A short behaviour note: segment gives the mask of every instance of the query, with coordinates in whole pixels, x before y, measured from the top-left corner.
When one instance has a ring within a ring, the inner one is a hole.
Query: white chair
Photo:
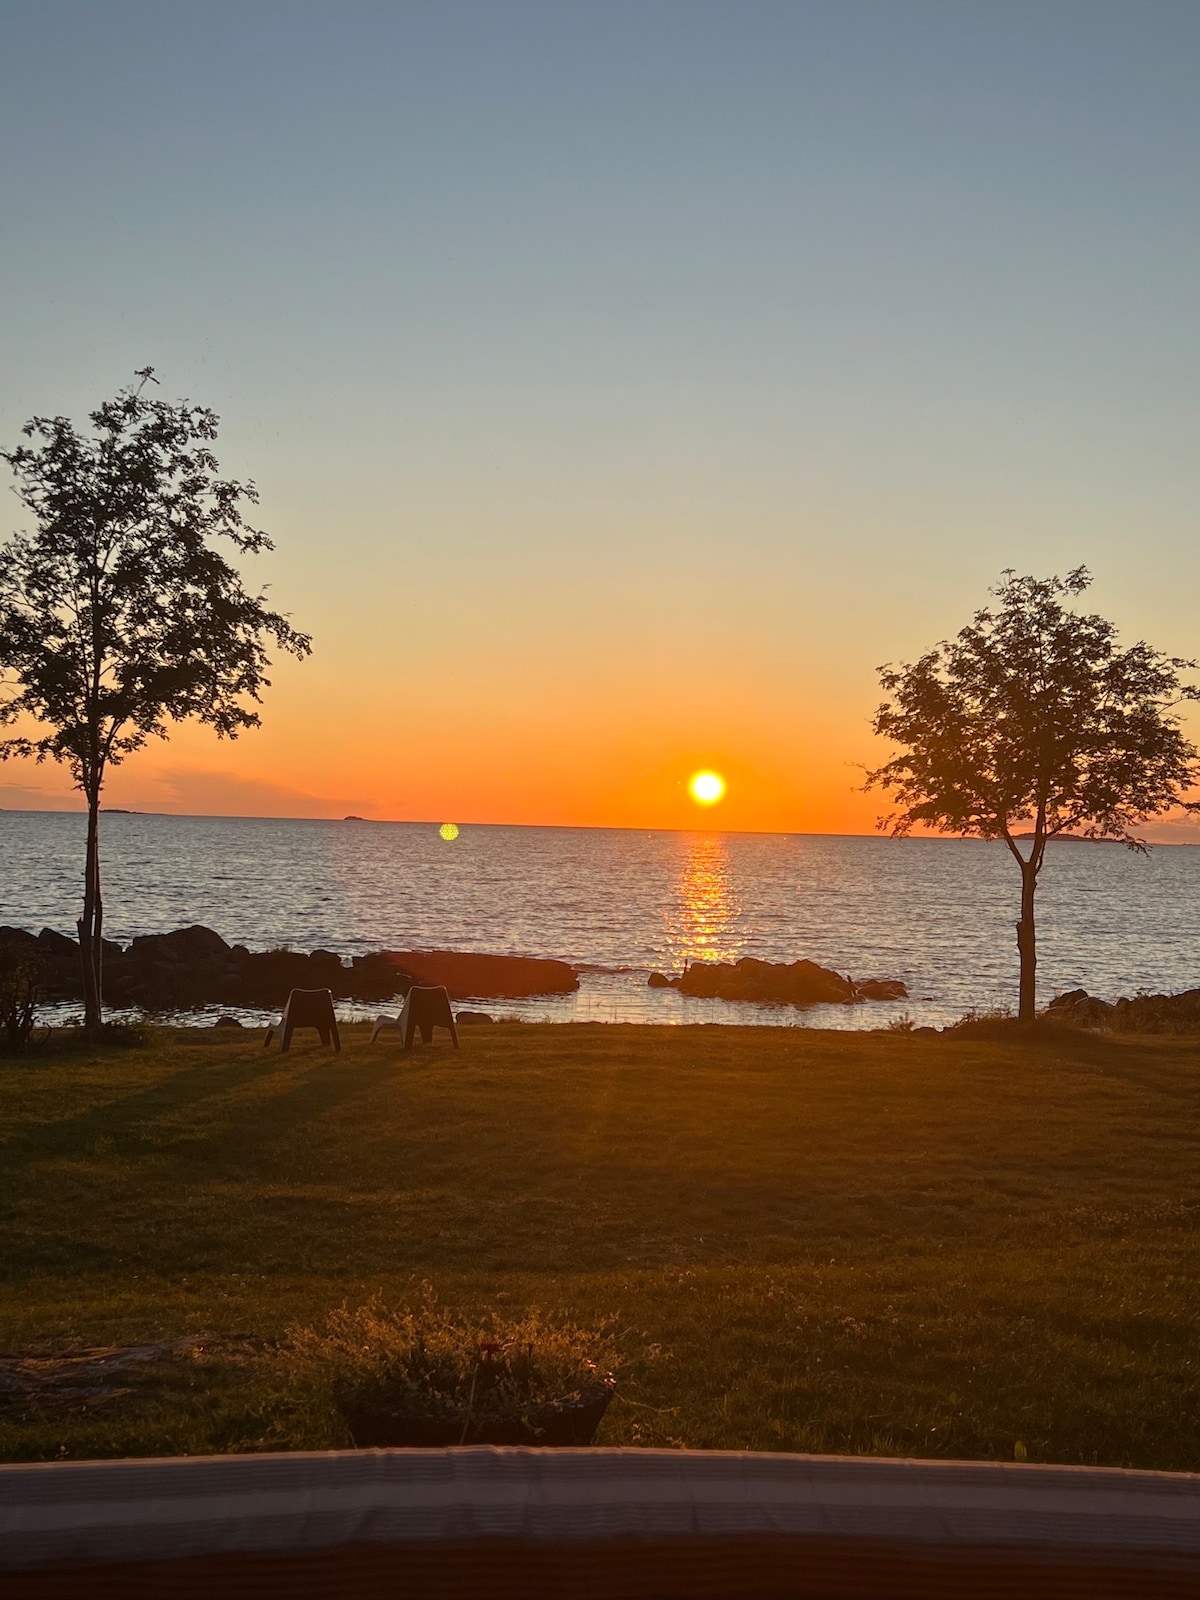
[[[283,1053],[289,1050],[294,1029],[298,1026],[310,1026],[317,1029],[322,1045],[328,1046],[332,1042],[335,1052],[341,1053],[340,1036],[334,1010],[332,994],[329,989],[311,990],[293,989],[290,993],[281,1018],[269,1027],[263,1047],[269,1047],[274,1037],[279,1035]]]
[[[443,987],[413,986],[407,995],[399,1019],[377,1016],[371,1038],[372,1044],[382,1032],[400,1031],[402,1038],[402,1048],[406,1051],[411,1050],[415,1031],[419,1028],[424,1045],[432,1043],[434,1026],[444,1027],[450,1032],[455,1049],[459,1048],[458,1033],[447,990]]]

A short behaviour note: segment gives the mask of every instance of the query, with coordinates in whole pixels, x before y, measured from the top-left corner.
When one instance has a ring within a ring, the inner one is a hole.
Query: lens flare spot
[[[716,772],[706,770],[697,772],[691,777],[688,787],[693,800],[700,805],[712,805],[723,799],[726,791],[725,780]]]
[[[459,835],[459,828],[454,822],[446,822],[441,825],[439,830],[441,838],[447,842],[455,840]]]

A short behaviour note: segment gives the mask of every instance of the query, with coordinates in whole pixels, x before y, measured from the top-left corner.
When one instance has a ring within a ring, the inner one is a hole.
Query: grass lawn
[[[440,1045],[403,1058],[394,1042],[370,1047],[364,1027],[345,1028],[340,1058],[302,1041],[286,1057],[227,1031],[158,1031],[148,1046],[0,1061],[0,1349],[8,1354],[219,1335],[207,1351],[163,1358],[99,1400],[0,1391],[0,1459],[19,1459],[344,1446],[337,1418],[281,1382],[261,1352],[286,1326],[379,1291],[400,1299],[428,1278],[443,1299],[468,1308],[537,1306],[588,1323],[617,1312],[628,1354],[600,1442],[1057,1461],[1200,1470],[1200,1062],[1194,1042],[1062,1034],[1026,1043],[777,1029],[506,1025],[465,1030],[460,1054]]]

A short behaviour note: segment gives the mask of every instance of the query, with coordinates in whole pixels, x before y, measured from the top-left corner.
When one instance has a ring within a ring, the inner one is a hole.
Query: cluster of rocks
[[[1135,1033],[1200,1034],[1200,987],[1172,995],[1144,994],[1110,1003],[1090,995],[1083,989],[1072,990],[1058,996],[1049,1003],[1045,1014],[1050,1018],[1076,1027]]]
[[[567,963],[451,952],[375,952],[353,957],[349,964],[329,950],[252,952],[241,944],[230,945],[212,929],[197,925],[169,933],[137,937],[127,946],[105,939],[103,961],[105,1001],[112,1006],[170,1010],[222,1004],[257,1008],[283,1005],[292,988],[328,988],[336,999],[379,1001],[406,994],[414,983],[445,985],[452,996],[515,996],[577,989],[578,977]],[[77,941],[47,928],[36,936],[24,930],[0,927],[0,943],[28,957],[37,970],[42,998],[50,1001],[76,999],[83,993]]]
[[[777,964],[745,956],[736,963],[691,962],[680,977],[669,978],[660,973],[651,973],[648,986],[659,988],[670,987],[692,997],[811,1006],[821,1004],[853,1004],[863,1000],[885,1001],[906,998],[908,991],[903,981],[884,979],[855,980],[807,960]]]

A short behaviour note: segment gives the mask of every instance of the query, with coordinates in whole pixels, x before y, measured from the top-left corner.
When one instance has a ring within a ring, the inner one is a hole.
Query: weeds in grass
[[[471,1416],[526,1422],[540,1407],[577,1400],[612,1380],[619,1358],[613,1317],[591,1330],[547,1317],[535,1308],[516,1318],[491,1313],[471,1319],[441,1303],[431,1283],[423,1281],[410,1305],[389,1305],[379,1294],[353,1310],[344,1305],[330,1313],[323,1327],[292,1327],[281,1345],[277,1358],[281,1372],[291,1381],[329,1395],[339,1407],[381,1405],[411,1416],[433,1420],[457,1420]]]

